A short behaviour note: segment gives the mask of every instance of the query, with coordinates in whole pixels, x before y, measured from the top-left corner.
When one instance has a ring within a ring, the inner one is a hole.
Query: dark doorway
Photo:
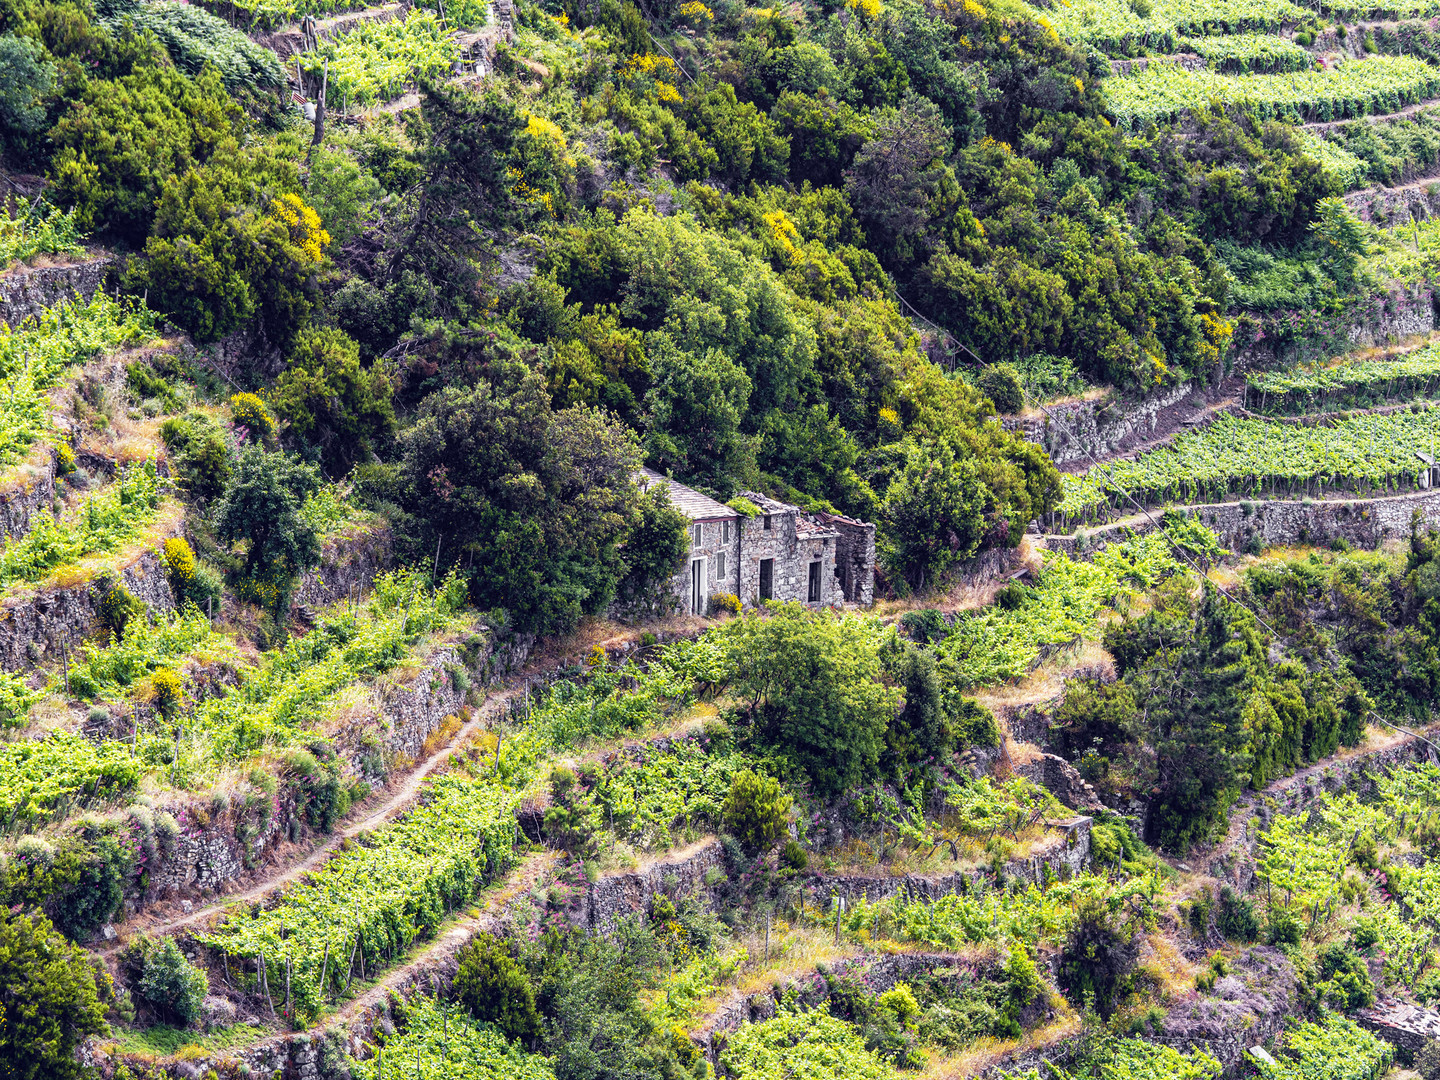
[[[813,603],[821,602],[821,562],[814,561],[809,564],[808,589],[808,602]]]
[[[774,559],[760,559],[759,594],[761,600],[768,600],[773,598],[773,583]]]

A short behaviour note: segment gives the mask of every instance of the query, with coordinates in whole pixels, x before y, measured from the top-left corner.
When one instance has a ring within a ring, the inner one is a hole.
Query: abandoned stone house
[[[750,519],[725,505],[652,470],[642,469],[636,478],[642,488],[665,484],[671,503],[690,521],[690,549],[684,565],[672,581],[672,591],[682,611],[705,615],[712,595],[732,593],[747,607],[765,600],[798,601],[813,607],[836,606],[844,603],[871,604],[874,592],[875,526],[838,515],[805,512],[796,507],[750,491],[741,493],[761,511]]]

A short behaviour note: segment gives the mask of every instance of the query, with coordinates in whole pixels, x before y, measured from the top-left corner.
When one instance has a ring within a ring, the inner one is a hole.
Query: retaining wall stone
[[[18,539],[29,533],[33,516],[41,510],[51,508],[55,498],[55,459],[53,453],[46,453],[37,467],[27,467],[11,489],[0,495],[0,539]]]
[[[92,634],[99,622],[98,603],[100,597],[92,582],[65,588],[45,589],[0,603],[0,666],[7,670],[20,670],[61,655],[62,643],[72,650]],[[155,550],[147,548],[132,562],[119,571],[123,586],[153,612],[174,610],[174,601],[160,557]],[[180,535],[177,527],[166,536]]]
[[[61,300],[73,298],[77,293],[87,304],[117,261],[108,255],[86,262],[72,265],[35,268],[19,266],[0,276],[0,321],[14,328],[26,318],[38,315]]]
[[[1113,395],[1102,398],[1049,406],[1049,412],[1057,418],[1054,422],[1049,415],[1002,418],[1002,426],[1043,447],[1057,466],[1086,459],[1089,455],[1104,456],[1117,450],[1124,441],[1138,434],[1143,438],[1155,430],[1160,411],[1203,391],[1188,382],[1146,400],[1131,402]]]
[[[928,877],[916,875],[889,877],[814,874],[806,881],[806,891],[814,902],[824,905],[841,896],[849,903],[862,898],[871,904],[897,895],[912,900],[933,901],[945,895],[971,892],[990,883],[993,879],[988,868],[976,868],[947,875]],[[1016,878],[1031,884],[1042,885],[1047,879],[1064,880],[1080,874],[1090,863],[1092,818],[1080,816],[1067,823],[1065,829],[1043,840],[1031,855],[1009,860],[1002,869],[1007,878]]]
[[[304,608],[321,607],[348,597],[352,592],[367,590],[376,576],[390,568],[393,562],[394,535],[387,525],[376,525],[368,528],[328,539],[323,546],[319,565],[305,574],[295,590],[293,605]]]
[[[725,860],[722,846],[718,840],[712,839],[702,843],[696,851],[684,857],[661,860],[643,870],[602,878],[588,885],[582,902],[576,910],[572,921],[585,928],[605,932],[611,931],[618,920],[628,915],[647,912],[655,895],[691,896],[713,903],[713,890],[705,879],[712,868],[725,874]]]
[[[1259,543],[1265,547],[1303,543],[1326,544],[1338,538],[1358,547],[1375,548],[1386,540],[1409,537],[1412,515],[1419,510],[1423,524],[1440,525],[1440,490],[1423,490],[1392,496],[1347,499],[1241,501],[1173,507],[1192,516],[1215,531],[1222,546],[1238,553]],[[1148,518],[1078,530],[1074,535],[1049,534],[1045,538],[1046,547],[1082,558],[1113,543],[1153,529]],[[1162,511],[1154,510],[1150,516],[1158,523]]]

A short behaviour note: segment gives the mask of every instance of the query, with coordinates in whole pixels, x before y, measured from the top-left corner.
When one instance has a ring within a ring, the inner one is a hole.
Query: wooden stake
[[[328,956],[330,949],[330,942],[327,938],[322,965],[322,973],[320,981],[321,994],[325,994],[326,982],[326,978],[328,971]]]
[[[360,933],[357,925],[355,945],[354,943],[347,968],[347,973],[343,992],[348,992],[353,976],[353,971],[356,952],[358,950],[360,941]]]
[[[68,666],[68,648],[65,641],[62,639],[61,644],[64,669],[64,687],[65,693],[68,699],[70,692],[70,688]]]

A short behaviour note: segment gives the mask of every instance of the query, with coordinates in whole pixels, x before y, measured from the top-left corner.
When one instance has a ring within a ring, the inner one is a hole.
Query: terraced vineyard
[[[1252,411],[1275,415],[1297,415],[1368,407],[1391,402],[1433,397],[1440,384],[1440,346],[1428,346],[1384,360],[1343,359],[1333,364],[1313,365],[1288,371],[1253,372],[1246,378],[1246,407]]]
[[[304,54],[300,63],[311,77],[318,79],[328,62],[330,93],[346,103],[363,106],[386,102],[397,97],[418,78],[434,76],[449,70],[459,55],[458,47],[435,15],[416,9],[404,18],[390,21],[361,23],[337,40],[324,42],[317,52]]]
[[[1221,416],[1205,428],[1178,436],[1170,446],[1095,468],[1080,476],[1064,478],[1064,495],[1055,521],[1062,530],[1135,512],[1127,494],[1147,506],[1181,502],[1219,502],[1237,498],[1290,497],[1338,492],[1373,495],[1417,488],[1424,465],[1415,452],[1440,444],[1440,412],[1429,406],[1423,410],[1348,417],[1320,427]]]
[[[1440,70],[1410,57],[1371,56],[1324,69],[1292,71],[1282,74],[1227,75],[1208,70],[1190,70],[1174,64],[1154,63],[1107,86],[1109,103],[1118,122],[1129,128],[1178,119],[1191,109],[1215,101],[1235,106],[1261,119],[1276,118],[1300,121],[1326,121],[1394,112],[1440,93]]]

